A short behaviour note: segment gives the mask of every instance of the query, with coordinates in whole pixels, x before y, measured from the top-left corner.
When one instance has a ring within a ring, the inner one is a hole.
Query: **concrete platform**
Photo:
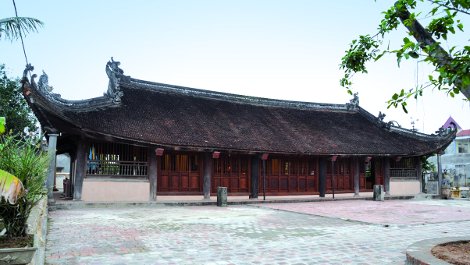
[[[70,200],[65,200],[60,197],[60,193],[54,193],[55,203],[52,209],[69,209],[89,207],[112,207],[135,206],[163,205],[172,206],[193,206],[216,205],[217,200],[216,196],[212,196],[209,200],[204,199],[201,195],[195,196],[158,196],[156,201],[150,202],[130,202],[126,201],[94,202],[90,202]],[[373,192],[365,192],[357,196],[352,193],[335,194],[335,199],[331,194],[327,194],[324,198],[317,195],[304,195],[282,196],[267,196],[264,200],[262,196],[256,199],[251,199],[246,196],[228,196],[227,201],[228,205],[264,204],[265,203],[288,203],[311,202],[337,201],[348,200],[372,200]],[[415,195],[405,195],[401,196],[385,196],[385,200],[410,199],[414,199]]]

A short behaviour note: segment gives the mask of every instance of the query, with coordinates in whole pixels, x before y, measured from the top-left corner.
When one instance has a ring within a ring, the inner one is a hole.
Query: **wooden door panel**
[[[344,189],[348,190],[352,190],[352,182],[351,184],[352,177],[348,176],[346,176],[344,182]]]
[[[222,186],[225,187],[229,187],[230,181],[230,179],[225,177],[223,178],[222,179]]]
[[[248,180],[247,182],[247,178],[246,176],[241,178],[240,179],[240,189],[245,191],[246,190],[248,189],[248,184],[247,186]]]
[[[344,186],[344,177],[342,176],[338,176],[337,179],[337,189],[339,190],[343,190]]]
[[[174,191],[178,191],[179,189],[179,176],[177,175],[172,175],[171,178],[171,190]]]
[[[238,178],[231,178],[230,181],[230,186],[231,192],[238,192],[239,188],[239,182]]]
[[[297,192],[298,190],[298,179],[295,175],[294,177],[290,177],[289,180],[289,191]]]
[[[159,187],[161,186],[161,189],[164,190],[168,190],[169,188],[169,179],[168,175],[163,175],[161,178],[161,184],[159,183],[161,185],[156,185]]]
[[[287,191],[288,189],[288,178],[286,177],[280,177],[279,185],[279,189],[283,191]]]
[[[190,189],[189,188],[189,176],[185,175],[182,175],[181,178],[181,189],[186,190]]]
[[[314,191],[315,189],[315,179],[313,178],[307,178],[307,190],[310,191]]]
[[[278,191],[279,189],[279,179],[276,177],[270,177],[269,180],[268,190],[271,191]],[[262,187],[262,186],[261,184],[261,189]],[[262,184],[262,182],[260,183]]]
[[[190,181],[190,189],[193,190],[199,190],[199,176],[193,176],[195,175],[191,176]]]
[[[365,176],[364,174],[360,174],[360,189],[365,189],[366,183]]]
[[[305,177],[299,177],[298,180],[298,187],[299,191],[307,191],[307,178]]]

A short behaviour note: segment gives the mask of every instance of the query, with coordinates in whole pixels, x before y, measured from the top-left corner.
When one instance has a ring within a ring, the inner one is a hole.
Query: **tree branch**
[[[470,12],[465,11],[457,8],[448,6],[440,3],[433,0],[429,0],[427,1],[433,4],[435,4],[441,7],[443,7],[447,9],[456,11],[462,13],[469,15],[470,15]]]
[[[411,25],[404,22],[410,18],[410,12],[403,6],[397,6],[397,15],[400,19],[402,23],[410,32],[419,44],[422,49],[431,57],[436,61],[438,66],[449,66],[453,60],[451,56],[435,41],[430,33],[415,19],[412,21]],[[453,82],[455,86],[459,88],[466,98],[470,100],[470,84],[463,88],[461,78],[458,78]],[[429,47],[433,47],[433,49],[429,49]]]

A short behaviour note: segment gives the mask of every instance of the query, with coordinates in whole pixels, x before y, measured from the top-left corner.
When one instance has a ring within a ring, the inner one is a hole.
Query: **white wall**
[[[120,180],[85,179],[83,183],[82,192],[82,201],[99,202],[120,202],[124,201],[129,202],[136,202],[149,201],[149,193],[150,185],[148,181],[142,180],[138,180],[134,181],[130,180],[118,181]]]
[[[391,179],[390,182],[390,195],[415,195],[419,193],[420,193],[420,182],[417,180],[395,180]]]

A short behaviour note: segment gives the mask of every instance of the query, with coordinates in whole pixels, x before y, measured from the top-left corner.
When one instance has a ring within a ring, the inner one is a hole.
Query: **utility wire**
[[[24,42],[20,25],[17,10],[15,0],[12,0],[14,7],[16,17],[16,21],[20,38],[21,39],[22,47],[26,62],[26,65],[28,65],[28,60],[25,48]]]

